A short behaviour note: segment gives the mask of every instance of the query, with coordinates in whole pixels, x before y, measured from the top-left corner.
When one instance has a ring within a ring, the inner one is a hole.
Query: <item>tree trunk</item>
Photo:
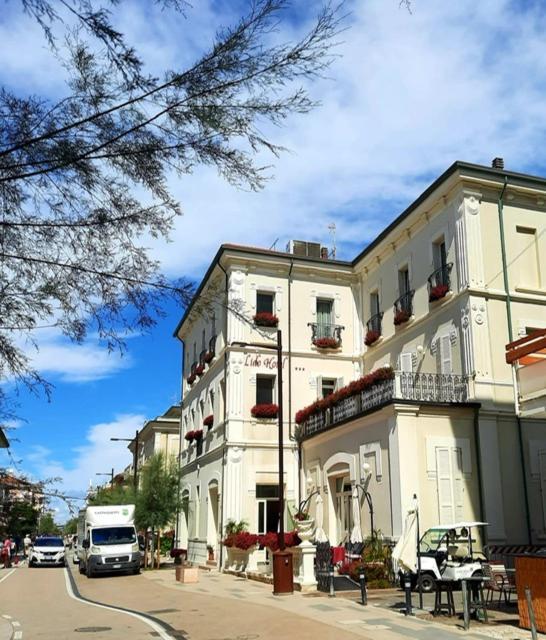
[[[152,528],[151,535],[151,561],[150,565],[151,569],[154,569],[154,562],[155,542],[155,533],[154,528]]]
[[[160,568],[161,554],[161,532],[162,531],[158,530],[157,549],[157,566],[158,570]]]

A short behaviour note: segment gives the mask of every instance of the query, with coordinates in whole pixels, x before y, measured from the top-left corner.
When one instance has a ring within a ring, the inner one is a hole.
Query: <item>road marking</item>
[[[138,613],[114,606],[97,603],[82,597],[78,597],[74,592],[72,585],[68,567],[64,567],[64,571],[66,588],[69,596],[78,601],[88,605],[128,615],[137,619],[144,623],[153,629],[162,640],[174,640],[174,638],[165,631],[163,627],[147,617]]]
[[[16,631],[14,634],[14,640],[20,640],[23,636],[23,635],[22,631]]]
[[[5,614],[1,616],[6,619],[11,620],[12,617],[9,615]]]
[[[14,573],[16,569],[12,569],[10,572],[0,579],[0,583],[7,579],[8,577]]]
[[[12,625],[16,627],[20,627],[21,626],[20,622],[14,620],[13,622],[12,620]]]

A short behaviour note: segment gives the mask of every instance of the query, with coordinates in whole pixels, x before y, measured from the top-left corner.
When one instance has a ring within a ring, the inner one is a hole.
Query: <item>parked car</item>
[[[65,546],[61,537],[38,537],[32,546],[29,553],[29,567],[44,566],[65,566]]]

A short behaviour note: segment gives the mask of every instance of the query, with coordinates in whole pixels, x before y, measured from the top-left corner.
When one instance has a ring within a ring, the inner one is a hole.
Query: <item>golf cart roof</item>
[[[444,530],[459,529],[464,527],[466,528],[470,528],[478,526],[488,526],[488,522],[469,521],[465,522],[461,522],[450,524],[437,525],[430,528],[430,530]]]

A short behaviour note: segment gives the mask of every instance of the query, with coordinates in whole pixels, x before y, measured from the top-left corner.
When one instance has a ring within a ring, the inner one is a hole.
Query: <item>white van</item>
[[[80,511],[78,525],[78,547],[79,569],[80,573],[84,573],[90,578],[100,573],[121,572],[129,572],[138,574],[140,570],[140,554],[136,530],[134,524],[135,505],[107,505],[103,506],[91,506]]]

